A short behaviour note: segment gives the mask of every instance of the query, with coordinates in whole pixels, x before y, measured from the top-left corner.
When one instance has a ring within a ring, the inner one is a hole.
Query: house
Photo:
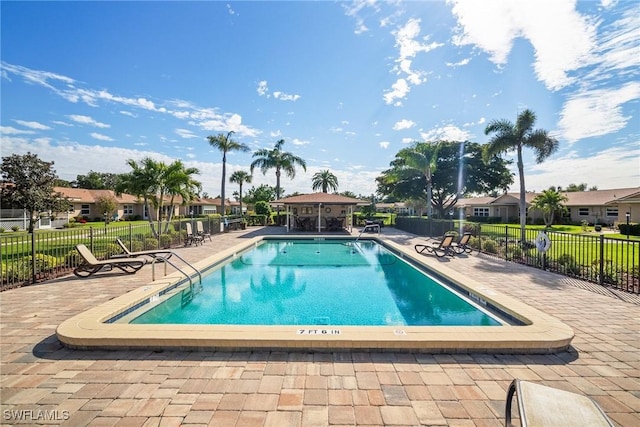
[[[567,201],[562,204],[568,209],[563,215],[566,221],[574,223],[580,223],[584,220],[591,224],[598,224],[612,225],[627,221],[626,214],[629,213],[629,222],[634,223],[640,222],[640,187],[578,192],[563,192],[562,194],[567,197]],[[493,217],[502,222],[516,221],[519,216],[519,193],[506,193],[498,197],[482,197],[459,199],[455,209],[462,209],[464,217]],[[541,212],[530,208],[532,201],[540,193],[526,193],[527,215],[532,221],[542,217]]]
[[[193,212],[193,215],[201,215],[220,214],[222,210],[222,198],[196,198],[185,205],[181,206],[180,211],[183,216],[190,216]],[[227,200],[225,202],[225,209],[227,213],[235,215],[240,213],[240,206],[239,202]],[[247,210],[247,206],[243,204],[243,210],[245,214]]]
[[[413,207],[409,207],[403,202],[396,202],[392,203],[375,203],[376,213],[392,213],[400,215],[415,215],[415,211]]]

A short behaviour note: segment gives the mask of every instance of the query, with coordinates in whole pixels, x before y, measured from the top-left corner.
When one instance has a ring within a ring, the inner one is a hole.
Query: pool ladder
[[[159,260],[164,263],[164,276],[168,275],[167,274],[167,264],[171,265],[188,279],[190,284],[190,288],[193,288],[193,281],[191,275],[189,275],[179,267],[172,262],[166,257],[161,255],[157,255],[153,257],[152,266],[152,281],[155,281],[155,263]],[[201,272],[183,258],[176,253],[171,251],[171,254],[179,259],[189,267],[195,271],[198,276],[200,289],[202,285],[202,277]]]

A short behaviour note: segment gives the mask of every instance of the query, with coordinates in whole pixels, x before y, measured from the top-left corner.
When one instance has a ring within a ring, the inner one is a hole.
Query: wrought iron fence
[[[5,289],[58,277],[69,273],[82,261],[74,246],[80,243],[85,244],[98,259],[104,259],[123,252],[114,240],[119,239],[133,251],[175,247],[185,244],[185,223],[192,222],[195,230],[195,221],[202,221],[205,232],[213,235],[221,232],[220,218],[197,218],[193,219],[183,218],[168,224],[163,222],[157,238],[153,233],[150,224],[125,224],[121,226],[97,227],[44,231],[29,234],[19,233],[1,233],[0,238],[0,288]]]

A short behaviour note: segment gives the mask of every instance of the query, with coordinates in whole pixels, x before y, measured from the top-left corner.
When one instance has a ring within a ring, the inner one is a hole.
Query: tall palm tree
[[[242,170],[239,170],[232,173],[230,177],[230,182],[239,184],[239,194],[240,212],[241,216],[243,215],[242,204],[242,191],[244,182],[251,183],[252,179],[252,175]]]
[[[221,207],[223,220],[226,213],[225,208],[225,191],[226,169],[226,157],[228,152],[237,151],[249,151],[249,147],[230,138],[234,131],[230,131],[225,135],[221,133],[215,136],[208,136],[207,138],[210,145],[223,153],[222,164],[221,194]]]
[[[285,141],[281,139],[277,141],[274,148],[270,150],[266,149],[257,150],[253,155],[254,159],[250,166],[251,174],[258,166],[264,175],[270,169],[276,169],[276,198],[280,200],[281,194],[280,180],[282,171],[292,180],[295,176],[296,171],[294,167],[299,166],[306,170],[306,163],[303,159],[288,152],[282,151],[282,146]]]
[[[330,187],[333,191],[337,191],[338,187],[338,179],[331,171],[327,170],[323,170],[314,174],[312,180],[312,188],[315,192],[315,190],[322,189],[322,193],[327,193]]]
[[[139,163],[132,159],[127,160],[127,164],[133,171],[123,174],[122,178],[116,187],[116,194],[128,193],[143,199],[144,208],[147,213],[151,213],[151,206],[158,207],[161,200],[158,197],[159,186],[162,164],[148,157],[142,159]],[[158,238],[159,224],[158,231],[154,227],[152,215],[148,215],[148,219],[153,235]]]
[[[536,115],[533,111],[526,109],[518,115],[515,124],[505,119],[491,121],[485,128],[485,135],[494,134],[483,150],[483,158],[486,163],[491,157],[512,150],[516,150],[520,189],[519,207],[520,211],[521,244],[525,244],[526,210],[526,192],[522,151],[525,146],[534,150],[537,163],[541,163],[558,149],[559,145],[558,140],[550,136],[548,131],[541,129],[533,130],[536,119]]]
[[[553,223],[556,212],[561,212],[566,210],[566,207],[562,204],[568,201],[568,197],[556,191],[549,189],[550,190],[545,190],[534,198],[532,202],[532,206],[542,211],[544,223],[546,227],[550,227]]]
[[[433,175],[436,171],[438,154],[440,147],[440,143],[422,142],[416,142],[413,146],[405,148],[399,151],[396,156],[402,160],[404,164],[404,168],[416,170],[425,178],[426,184],[426,206],[428,218],[432,220],[433,202],[432,204]]]

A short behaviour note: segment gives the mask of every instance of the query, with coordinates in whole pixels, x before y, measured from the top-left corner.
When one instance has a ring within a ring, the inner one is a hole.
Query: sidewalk
[[[149,265],[135,275],[99,274],[85,280],[71,276],[0,293],[0,373],[2,425],[181,426],[253,426],[402,425],[499,426],[504,424],[504,402],[510,381],[516,377],[593,397],[614,422],[628,427],[640,425],[640,307],[609,295],[589,291],[590,284],[534,269],[473,253],[469,256],[444,259],[426,256],[429,265],[443,264],[557,317],[574,329],[576,334],[569,351],[548,355],[470,354],[422,354],[359,352],[329,353],[294,352],[84,351],[66,349],[56,340],[55,327],[67,318],[133,289],[152,278]],[[275,234],[283,230],[277,226],[215,235],[203,245],[176,250],[190,262],[220,251],[242,239],[264,233]],[[424,239],[385,228],[380,236],[411,247]]]

